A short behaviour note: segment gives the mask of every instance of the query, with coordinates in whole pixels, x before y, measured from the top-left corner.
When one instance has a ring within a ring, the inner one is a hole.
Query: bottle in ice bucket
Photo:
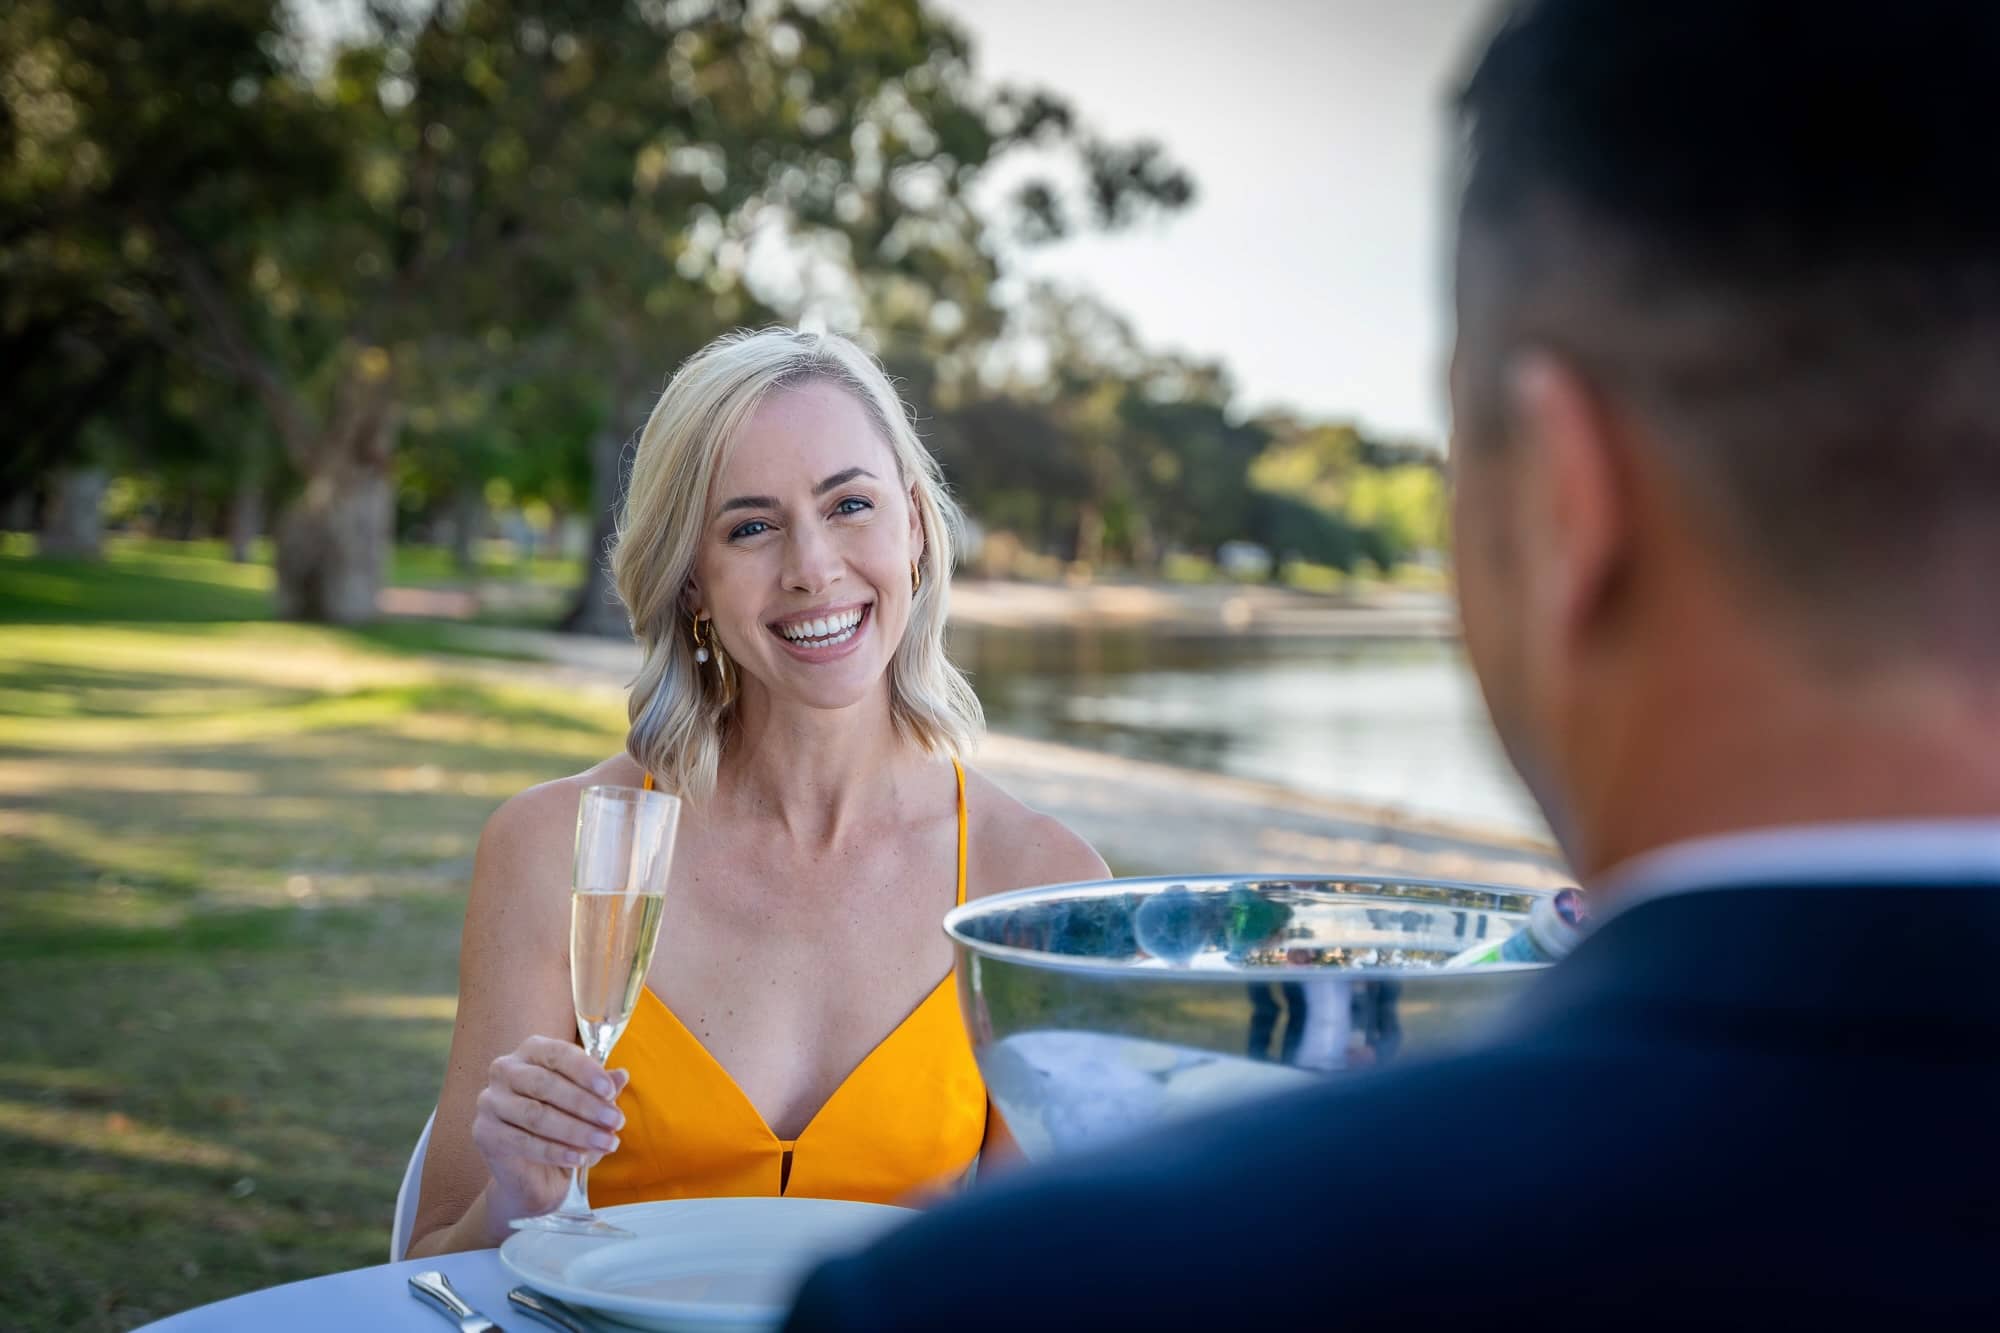
[[[1570,953],[1588,930],[1590,919],[1588,905],[1579,889],[1567,888],[1554,894],[1536,898],[1524,927],[1504,940],[1483,942],[1451,958],[1444,966],[1452,968],[1490,964],[1515,963],[1553,963]]]

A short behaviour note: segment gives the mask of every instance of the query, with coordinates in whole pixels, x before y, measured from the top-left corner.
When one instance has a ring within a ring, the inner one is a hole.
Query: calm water
[[[1500,753],[1472,678],[1455,643],[1302,639],[1193,638],[1132,631],[994,629],[959,625],[952,630],[953,656],[970,672],[993,727],[999,730],[1277,783],[1310,792],[1393,807],[1402,811],[1540,835],[1545,827]]]

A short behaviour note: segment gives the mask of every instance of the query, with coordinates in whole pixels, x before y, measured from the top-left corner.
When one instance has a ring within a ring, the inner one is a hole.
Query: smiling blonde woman
[[[1005,1130],[990,1110],[957,1010],[940,918],[954,903],[1004,889],[1104,876],[1104,862],[1072,832],[1021,805],[961,761],[982,727],[977,700],[945,654],[944,635],[957,513],[885,374],[867,354],[842,337],[772,329],[722,338],[682,366],[641,435],[612,563],[644,658],[632,688],[626,753],[511,798],[481,836],[463,937],[458,1020],[421,1192],[413,1255],[497,1244],[513,1218],[544,1213],[561,1199],[568,1164],[590,1164],[594,1204],[693,1196],[790,1194],[891,1202],[952,1184],[982,1152],[1005,1152]],[[686,801],[665,923],[644,996],[604,1075],[576,1045],[565,948],[568,858],[580,791],[598,783],[662,787]]]

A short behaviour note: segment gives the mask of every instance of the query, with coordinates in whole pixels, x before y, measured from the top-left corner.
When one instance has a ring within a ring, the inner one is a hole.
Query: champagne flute
[[[621,786],[597,786],[586,789],[580,801],[573,867],[569,950],[573,1001],[581,1043],[587,1053],[602,1066],[627,1025],[649,970],[663,914],[665,891],[681,806],[679,799],[661,792]],[[564,1200],[552,1214],[513,1220],[513,1228],[605,1237],[624,1237],[632,1234],[596,1217],[587,1199],[586,1166],[573,1166]]]

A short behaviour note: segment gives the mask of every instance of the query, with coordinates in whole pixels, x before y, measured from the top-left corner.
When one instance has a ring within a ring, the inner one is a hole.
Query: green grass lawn
[[[27,1329],[120,1329],[245,1290],[385,1260],[391,1203],[406,1154],[434,1099],[449,1038],[463,893],[480,824],[507,793],[591,762],[618,747],[623,713],[615,694],[545,689],[517,667],[478,661],[459,626],[409,621],[358,633],[268,622],[268,568],[231,565],[209,549],[132,542],[98,565],[41,561],[0,545],[0,1071],[0,1271],[13,1279],[2,1325]]]

